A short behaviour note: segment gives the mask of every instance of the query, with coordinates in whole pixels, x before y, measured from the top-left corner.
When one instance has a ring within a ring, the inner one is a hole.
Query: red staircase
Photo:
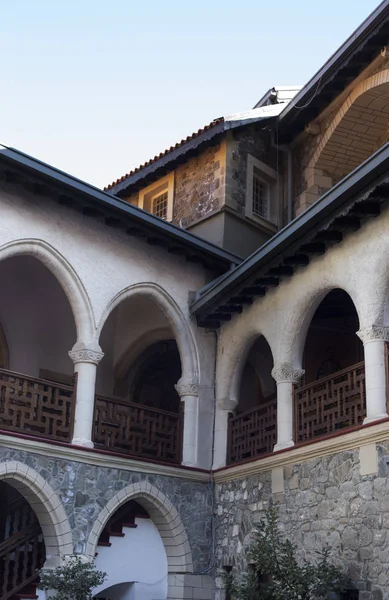
[[[123,532],[123,528],[136,528],[135,518],[149,518],[149,516],[145,509],[135,501],[130,501],[116,511],[106,524],[98,540],[97,546],[103,546],[110,547],[112,544],[111,537],[125,537],[125,532]]]

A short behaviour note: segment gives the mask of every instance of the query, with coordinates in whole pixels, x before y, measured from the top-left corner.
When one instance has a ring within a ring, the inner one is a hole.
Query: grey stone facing
[[[301,556],[310,559],[314,557],[316,550],[328,545],[332,548],[334,561],[345,568],[363,598],[389,599],[389,441],[378,445],[379,471],[377,475],[361,476],[359,469],[359,450],[351,450],[284,467],[285,489],[283,494],[271,495],[271,476],[270,472],[216,485],[216,558],[217,562],[216,597],[222,597],[222,581],[220,576],[223,566],[233,566],[240,572],[247,568],[245,551],[249,546],[254,525],[261,517],[270,500],[279,505],[280,524],[285,533],[297,546]]]
[[[212,493],[208,484],[174,477],[138,473],[114,468],[109,468],[22,451],[0,447],[0,462],[16,460],[26,464],[37,471],[51,486],[59,496],[67,514],[73,532],[74,552],[84,553],[89,535],[97,516],[110,499],[128,485],[142,481],[150,483],[163,492],[179,512],[187,533],[192,553],[195,572],[207,569],[211,561]]]

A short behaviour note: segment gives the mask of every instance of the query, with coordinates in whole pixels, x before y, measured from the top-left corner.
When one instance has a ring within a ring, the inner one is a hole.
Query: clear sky
[[[0,0],[1,87],[0,102],[0,142],[17,148],[98,186],[106,185],[219,116],[248,109],[273,85],[304,85],[329,57],[378,4],[378,0],[272,0],[118,0]]]

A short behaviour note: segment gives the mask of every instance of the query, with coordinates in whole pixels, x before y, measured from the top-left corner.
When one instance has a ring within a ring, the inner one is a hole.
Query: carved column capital
[[[199,396],[199,385],[197,380],[187,382],[180,379],[176,385],[174,386],[177,392],[181,398],[188,396]]]
[[[98,345],[94,347],[87,347],[83,344],[76,344],[73,348],[68,354],[71,359],[75,364],[80,363],[89,363],[97,365],[101,360],[105,356],[101,349]]]
[[[389,341],[389,327],[381,325],[371,325],[366,327],[361,328],[357,333],[358,336],[364,344],[371,341]]]
[[[301,369],[297,369],[292,365],[288,364],[284,364],[280,366],[273,368],[271,373],[273,378],[275,379],[277,383],[285,382],[289,382],[295,384],[297,384],[302,376],[304,375],[305,371]]]

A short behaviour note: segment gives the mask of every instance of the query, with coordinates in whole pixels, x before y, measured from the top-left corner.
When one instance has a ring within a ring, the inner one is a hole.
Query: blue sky
[[[249,108],[273,85],[304,84],[378,4],[378,0],[265,0],[198,0],[194,2],[170,0],[67,0],[59,3],[48,0],[17,0],[9,3],[2,0],[0,10],[1,67],[0,122],[0,142],[20,149],[98,186],[104,186],[217,117]]]

